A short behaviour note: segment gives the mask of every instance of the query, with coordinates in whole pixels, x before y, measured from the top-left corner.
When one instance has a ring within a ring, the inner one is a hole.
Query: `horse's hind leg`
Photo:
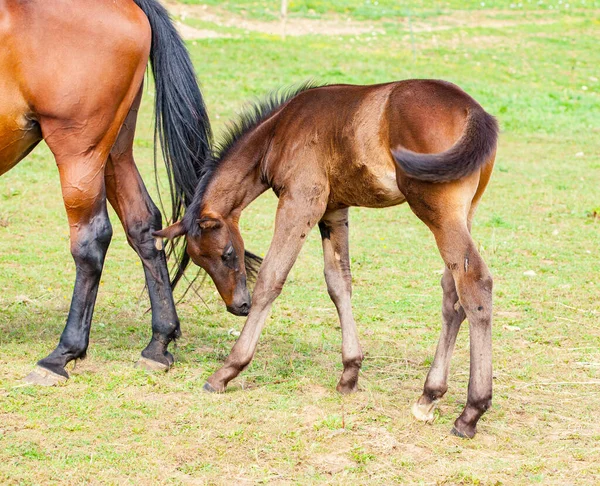
[[[436,403],[446,393],[450,362],[459,329],[466,316],[463,309],[459,304],[454,279],[450,270],[446,267],[441,282],[443,291],[442,312],[442,329],[434,359],[426,379],[423,394],[413,406],[412,410],[413,414],[417,419],[428,422],[433,421]]]
[[[76,279],[67,322],[57,347],[50,355],[38,362],[38,368],[27,377],[26,381],[43,385],[52,385],[69,378],[64,366],[69,362],[85,356],[88,347],[92,316],[105,256],[112,236],[112,228],[107,214],[104,178],[104,170],[109,149],[116,136],[118,126],[105,136],[100,143],[92,148],[86,143],[86,137],[77,131],[78,124],[66,122],[55,129],[54,124],[50,124],[49,132],[53,136],[46,138],[50,149],[54,152],[59,171],[64,202],[70,227],[70,242],[71,252],[76,265]]]
[[[162,228],[161,214],[151,199],[140,176],[134,161],[132,147],[141,92],[141,90],[125,121],[118,138],[110,153],[105,177],[108,199],[118,215],[126,232],[128,241],[142,261],[152,310],[152,338],[147,347],[143,350],[139,365],[152,370],[167,370],[173,362],[173,356],[167,351],[168,343],[179,335],[179,322],[174,304],[164,252],[156,248],[152,232]]]
[[[349,393],[357,390],[358,376],[363,358],[363,354],[359,343],[357,330],[351,307],[351,278],[348,242],[348,209],[343,209],[325,214],[319,225],[322,241],[325,266],[324,271],[328,292],[337,309],[342,331],[342,360],[344,369],[336,389],[341,393]]]

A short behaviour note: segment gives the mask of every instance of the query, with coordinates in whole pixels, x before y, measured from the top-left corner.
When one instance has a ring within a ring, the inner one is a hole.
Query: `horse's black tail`
[[[483,110],[479,105],[473,105],[469,111],[465,129],[462,136],[450,149],[438,154],[422,154],[403,149],[392,150],[393,157],[403,172],[409,176],[419,180],[438,183],[457,180],[474,172],[489,160],[496,148],[499,128],[496,119]]]
[[[150,59],[156,87],[155,112],[156,123],[155,132],[155,170],[156,168],[156,146],[159,139],[168,175],[172,207],[171,222],[178,221],[183,215],[185,209],[191,202],[205,163],[210,158],[212,137],[209,119],[196,77],[195,71],[184,43],[173,24],[167,11],[157,0],[133,0],[148,17],[152,32]],[[178,280],[190,259],[181,258],[186,253],[184,248],[177,256],[176,280]],[[175,251],[172,246],[167,253]]]

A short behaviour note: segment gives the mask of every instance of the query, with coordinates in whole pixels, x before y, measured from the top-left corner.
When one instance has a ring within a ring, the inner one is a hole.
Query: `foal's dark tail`
[[[186,207],[190,204],[205,164],[211,153],[212,134],[209,120],[190,57],[185,45],[174,26],[165,8],[156,0],[133,0],[148,17],[152,32],[152,40],[150,59],[156,87],[155,112],[156,121],[155,134],[155,170],[156,168],[156,147],[159,139],[167,171],[170,189],[172,214],[171,222],[177,221],[182,217]],[[184,247],[176,256],[177,266],[172,286],[177,283],[189,261]],[[172,246],[167,253],[172,254],[174,250]]]
[[[473,105],[469,110],[466,126],[462,136],[451,148],[441,153],[433,154],[422,154],[403,149],[392,150],[393,157],[401,169],[409,176],[419,180],[438,183],[451,181],[460,179],[474,172],[489,160],[496,148],[499,128],[496,119],[477,105]]]

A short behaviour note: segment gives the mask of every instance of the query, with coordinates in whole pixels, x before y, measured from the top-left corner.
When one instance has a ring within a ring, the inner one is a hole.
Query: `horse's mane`
[[[313,79],[300,84],[278,89],[273,91],[261,99],[257,99],[247,104],[237,118],[228,123],[220,141],[214,144],[212,156],[206,164],[196,189],[192,202],[188,206],[182,222],[188,235],[198,235],[199,229],[197,222],[198,214],[207,187],[219,167],[239,141],[246,135],[252,131],[294,97],[300,93],[324,85],[317,83]]]

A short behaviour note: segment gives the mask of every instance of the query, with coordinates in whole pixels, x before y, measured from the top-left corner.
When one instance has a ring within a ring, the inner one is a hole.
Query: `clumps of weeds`
[[[587,211],[586,216],[596,222],[600,220],[600,206],[599,206]]]

